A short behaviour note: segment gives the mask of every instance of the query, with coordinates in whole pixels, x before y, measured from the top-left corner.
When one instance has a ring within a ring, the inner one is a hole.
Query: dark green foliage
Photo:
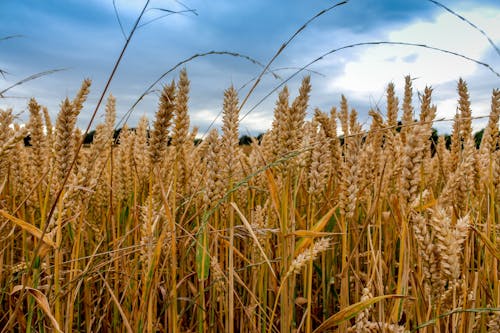
[[[445,139],[446,147],[448,149],[450,149],[451,145],[451,135],[447,134],[444,135]]]
[[[93,142],[94,136],[96,131],[94,130],[88,132],[84,139],[84,145],[89,145]]]
[[[479,148],[480,145],[483,137],[484,131],[484,129],[481,129],[481,130],[475,133],[474,135],[474,139],[476,147],[477,148]]]
[[[252,137],[251,137],[247,135],[244,135],[239,138],[239,145],[250,145],[252,142]]]
[[[264,136],[264,133],[260,133],[256,138],[257,139],[259,144],[261,143]]]
[[[24,140],[24,146],[26,147],[30,147],[32,146],[30,140],[31,142],[31,136],[28,134],[25,138],[24,136],[23,142]]]
[[[402,121],[400,121],[402,120],[398,121],[396,129],[397,132],[400,133],[402,128]]]
[[[242,135],[239,139],[239,145],[250,145],[254,139],[260,144],[265,133],[259,133],[256,137],[247,135]],[[439,134],[435,128],[432,128],[432,134],[430,138],[431,142],[431,150],[433,155],[434,155],[439,135]],[[476,148],[479,148],[484,133],[484,129],[482,129],[475,133],[474,137]],[[85,137],[84,142],[85,145],[88,145],[92,143],[95,135],[95,130],[91,130]],[[451,145],[451,136],[448,134],[444,134],[447,149],[449,149]],[[114,131],[113,138],[116,143],[118,138],[122,129],[121,128]],[[24,138],[24,146],[31,146],[30,142],[31,138],[29,135]],[[196,145],[200,144],[203,140],[198,138],[194,140],[194,144]],[[339,138],[341,146],[343,145],[344,139],[343,135]],[[398,122],[398,127],[395,129],[399,132],[401,129],[401,122]],[[172,144],[171,143],[171,138],[169,138],[168,145]],[[135,131],[135,128],[131,128],[130,130]],[[148,132],[148,139],[149,137],[149,130]]]
[[[431,142],[431,153],[433,157],[435,153],[438,141],[439,136],[437,130],[434,128],[432,128],[432,133],[430,138]]]

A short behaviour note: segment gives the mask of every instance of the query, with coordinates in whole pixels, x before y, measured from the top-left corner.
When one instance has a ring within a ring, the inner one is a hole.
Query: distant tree
[[[400,119],[397,124],[396,131],[399,133],[401,131],[402,127],[402,122]]]
[[[435,155],[438,139],[439,137],[437,129],[433,128],[432,129],[432,133],[430,138],[431,142],[431,153],[433,157]]]
[[[122,128],[121,128],[114,130],[113,137],[114,144],[115,143],[119,142],[118,141],[118,139],[122,130]]]
[[[257,139],[259,144],[261,144],[263,138],[265,133],[261,133],[255,138]]]
[[[446,134],[444,135],[446,147],[448,149],[450,149],[451,145],[451,135],[449,134]]]
[[[480,148],[479,147],[481,143],[484,132],[484,129],[481,129],[481,130],[475,133],[474,135],[474,139],[476,147],[476,148]]]
[[[95,132],[97,131],[93,130],[89,132],[88,132],[85,137],[84,140],[84,144],[86,145],[90,145],[93,141],[95,134]]]
[[[28,134],[25,138],[24,136],[23,143],[24,141],[24,146],[29,147],[33,146],[31,144],[31,136]]]
[[[252,137],[247,135],[244,135],[239,138],[239,145],[250,145],[252,142],[253,137],[252,139]]]

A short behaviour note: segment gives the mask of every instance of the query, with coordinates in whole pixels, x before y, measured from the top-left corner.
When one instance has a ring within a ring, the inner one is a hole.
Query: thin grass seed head
[[[387,126],[392,127],[391,131],[395,131],[398,119],[398,99],[395,94],[395,88],[394,83],[390,83],[387,88]]]
[[[410,76],[406,76],[405,78],[404,97],[402,107],[403,113],[401,121],[402,127],[400,133],[402,143],[406,143],[407,138],[407,134],[409,131],[409,125],[413,123],[414,117],[414,109],[412,103],[413,95],[412,80]]]
[[[424,92],[421,98],[420,123],[426,123],[431,121],[430,111],[431,105],[433,88],[425,86]]]
[[[299,89],[299,94],[292,103],[291,107],[289,108],[289,112],[287,124],[288,126],[287,130],[291,135],[289,144],[291,149],[289,150],[294,150],[298,149],[301,145],[303,136],[303,128],[305,120],[306,112],[308,106],[309,100],[310,90],[311,92],[310,76],[305,76],[302,81],[301,86]]]
[[[340,112],[338,115],[341,125],[342,135],[343,133],[344,138],[348,136],[349,134],[349,108],[346,97],[343,95],[341,95]]]
[[[174,122],[174,126],[172,134],[172,145],[178,149],[186,143],[188,139],[188,135],[190,123],[190,120],[188,112],[188,106],[189,96],[190,82],[188,78],[186,69],[181,70],[179,80],[177,86],[177,92],[176,96],[174,114],[175,117]]]
[[[286,84],[279,94],[274,111],[274,119],[272,125],[272,130],[269,135],[269,140],[266,141],[272,141],[272,146],[271,144],[273,154],[275,157],[279,157],[285,155],[289,150],[287,139],[287,128],[286,124],[287,120],[287,116],[289,112],[289,95],[288,88]]]
[[[311,247],[307,249],[302,252],[293,260],[291,265],[286,275],[289,275],[293,273],[297,274],[301,272],[302,268],[310,261],[315,260],[319,254],[327,250],[331,245],[331,238],[325,237],[326,238],[321,238],[313,243]]]
[[[228,186],[230,182],[235,181],[234,177],[237,171],[237,166],[238,162],[237,157],[237,153],[239,141],[239,126],[238,99],[237,90],[232,86],[224,92],[223,113],[223,120],[221,144],[222,167],[222,171]]]
[[[174,80],[169,84],[164,86],[162,93],[160,97],[159,105],[151,133],[150,142],[150,152],[149,150],[151,166],[160,165],[165,159],[169,137],[169,129],[173,115],[174,115],[176,90]]]
[[[74,115],[75,119],[76,118],[83,108],[83,104],[84,104],[90,92],[90,88],[92,81],[88,78],[83,81],[81,86],[77,94],[73,100],[72,103]]]
[[[73,138],[74,126],[76,122],[76,116],[72,104],[67,97],[61,104],[61,109],[58,115],[56,123],[56,138],[54,142],[54,149],[56,157],[55,161],[56,165],[56,170],[55,175],[57,182],[61,182],[64,178],[70,167],[74,154],[74,142]]]
[[[472,112],[470,106],[471,105],[466,82],[460,78],[458,84],[459,102],[458,109],[460,113],[461,122],[461,126],[460,137],[463,142],[472,135]]]

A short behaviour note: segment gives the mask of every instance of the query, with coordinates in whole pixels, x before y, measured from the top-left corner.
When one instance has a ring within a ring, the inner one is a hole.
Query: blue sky
[[[66,70],[27,83],[10,90],[0,102],[0,108],[13,108],[23,122],[27,117],[26,107],[28,98],[33,97],[46,106],[55,120],[62,98],[74,96],[84,78],[89,77],[93,80],[92,92],[77,125],[85,126],[114,63],[125,41],[113,10],[112,0],[0,0],[0,38],[11,35],[23,35],[18,38],[0,41],[0,69],[8,72],[4,79],[0,77],[0,90],[34,73],[57,68]],[[109,90],[117,97],[118,117],[122,116],[151,83],[177,63],[195,54],[213,50],[235,52],[249,56],[266,64],[282,44],[304,23],[321,10],[336,3],[324,0],[298,1],[241,0],[228,1],[183,0],[182,4],[196,10],[197,15],[190,13],[168,16],[141,27],[135,34]],[[334,53],[309,67],[313,86],[309,115],[316,106],[326,111],[339,103],[342,92],[366,123],[369,107],[385,108],[384,89],[389,82],[394,82],[401,97],[405,74],[413,75],[415,92],[423,90],[426,85],[434,87],[434,102],[438,107],[438,118],[452,118],[456,110],[456,83],[461,76],[468,82],[474,116],[488,115],[492,88],[500,87],[500,78],[485,68],[460,58],[430,50],[407,46],[364,46]],[[373,41],[395,41],[421,43],[459,53],[487,63],[500,73],[500,57],[482,34],[443,9],[426,0],[352,0],[315,20],[289,45],[272,66],[283,80],[300,67],[330,50],[353,43]],[[193,60],[185,65],[191,81],[190,109],[191,121],[203,133],[221,110],[223,91],[232,84],[238,89],[260,73],[260,67],[241,58],[213,55]],[[460,1],[442,0],[443,4],[475,23],[500,46],[500,3],[496,1]],[[270,128],[276,96],[275,92],[241,122],[241,132],[255,134]],[[130,30],[145,1],[115,0],[125,32]],[[130,127],[144,114],[153,119],[159,94],[151,93],[137,106],[129,119]],[[243,110],[244,114],[282,81],[267,74]],[[143,22],[149,21],[165,13],[156,9],[182,10],[183,6],[176,1],[152,0]],[[288,83],[293,97],[305,72],[299,74]],[[450,121],[434,124],[442,132],[449,132]],[[474,121],[475,130],[484,126],[485,119]],[[161,81],[166,82],[177,77],[177,70]],[[240,92],[241,99],[249,89],[247,85]],[[97,121],[102,119],[103,107]],[[219,127],[220,118],[214,123]]]

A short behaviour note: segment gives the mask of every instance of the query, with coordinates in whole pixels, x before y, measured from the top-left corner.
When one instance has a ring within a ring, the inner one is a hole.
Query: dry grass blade
[[[23,35],[22,35],[16,34],[18,35],[11,35],[5,36],[0,38],[0,41],[2,41],[10,39],[23,37]]]
[[[27,134],[28,136],[28,132],[26,128],[23,128],[10,137],[7,141],[0,145],[0,158],[4,159],[4,156],[14,149],[18,142],[20,142]]]
[[[322,231],[327,224],[330,219],[333,215],[337,207],[333,207],[312,227],[310,231],[308,231],[309,234],[313,234],[322,232]],[[308,235],[303,238],[297,242],[297,244],[295,248],[295,255],[296,255],[302,251],[302,249],[303,249],[311,244],[313,239],[312,239],[310,235]]]
[[[332,54],[342,50],[361,46],[374,45],[395,45],[419,47],[437,51],[455,56],[473,62],[486,68],[498,77],[500,77],[500,73],[494,70],[492,66],[486,63],[466,56],[459,53],[424,44],[404,42],[376,41],[370,42],[363,42],[346,45],[342,47],[331,50],[323,54],[300,68],[294,73],[284,80],[263,97],[242,116],[240,120],[244,119],[270,96],[301,72],[309,67],[313,64]]]
[[[21,85],[25,83],[39,78],[48,75],[58,72],[66,70],[67,69],[61,68],[63,69],[56,69],[40,72],[29,76],[17,82],[1,91],[0,92],[0,97],[2,97],[4,93],[17,86]]]
[[[368,307],[376,303],[386,299],[398,299],[409,298],[408,296],[400,295],[384,295],[380,296],[377,296],[351,305],[341,310],[332,316],[327,319],[319,326],[312,333],[319,333],[337,326],[341,323],[354,317],[359,313]]]
[[[279,206],[280,208],[279,192],[272,172],[270,169],[266,169],[265,172],[268,181],[268,185],[272,201],[273,207],[275,210],[278,216],[279,216]]]
[[[171,16],[169,15],[179,14],[181,15],[185,13],[191,13],[196,16],[198,16],[196,9],[191,9],[186,7],[186,9],[178,11],[171,10],[162,8],[151,8],[151,10],[156,10],[167,13],[150,20],[138,26],[138,28],[140,28],[159,20],[166,17]]]
[[[115,137],[116,103],[110,96],[103,124],[97,126],[93,144],[83,146],[77,118],[90,89],[87,79],[73,101],[66,99],[54,125],[47,110],[31,99],[28,125],[12,109],[0,110],[0,290],[5,290],[6,301],[0,301],[0,331],[64,330],[134,332],[282,332],[369,331],[406,332],[417,327],[443,332],[499,331],[500,252],[498,246],[498,219],[500,191],[500,153],[498,149],[498,91],[494,88],[490,116],[472,117],[465,82],[459,79],[459,117],[455,118],[450,150],[444,136],[436,140],[431,130],[436,121],[437,107],[432,107],[430,88],[420,100],[415,99],[410,76],[406,76],[401,122],[395,84],[388,84],[386,110],[369,111],[373,123],[367,128],[345,97],[328,113],[317,109],[310,120],[310,77],[305,78],[294,100],[286,87],[278,98],[271,130],[247,146],[242,145],[237,91],[232,87],[225,92],[222,137],[214,129],[207,140],[196,141],[198,131],[189,127],[189,78],[183,69],[179,81],[168,85],[161,97],[153,131],[148,130],[149,121],[143,116],[137,130],[123,129]],[[477,150],[472,140],[472,119],[490,118],[481,144]],[[139,17],[114,67],[91,119],[90,126],[139,21]],[[349,45],[326,54],[354,46],[387,44],[433,48],[421,44],[372,42]],[[248,58],[236,53],[211,51],[185,60],[212,54]],[[325,9],[306,23],[283,45],[279,52]],[[22,141],[30,132],[30,146]]]
[[[123,25],[120,18],[118,11],[118,9],[116,5],[116,0],[113,0],[112,2],[114,10],[115,16],[119,25],[121,32],[125,40],[126,40],[127,37],[124,30]]]
[[[496,259],[500,261],[500,252],[497,245],[496,247],[492,242],[488,237],[488,236],[476,228],[475,226],[471,225],[470,227],[476,234],[480,236],[480,238],[486,246],[486,247],[496,258]]]
[[[183,65],[194,60],[194,59],[211,55],[226,55],[230,56],[244,59],[248,61],[261,67],[265,67],[262,63],[255,59],[247,55],[235,52],[225,51],[217,51],[213,50],[207,52],[197,53],[185,59],[180,61],[172,67],[158,77],[155,81],[151,83],[132,105],[123,116],[117,124],[116,127],[122,126],[126,123],[132,112],[135,108],[144,98],[146,96],[153,92],[153,88],[162,80],[177,69]],[[213,123],[208,127],[206,131],[208,132],[213,124]],[[270,72],[271,74],[275,75],[274,73]]]
[[[123,323],[127,332],[128,333],[133,333],[133,331],[127,318],[120,304],[120,302],[115,295],[112,288],[111,287],[107,281],[102,275],[100,272],[97,272],[107,289],[112,298],[112,299],[120,314],[122,319],[123,319]]]
[[[15,38],[19,38],[24,36],[20,35],[9,35],[0,38],[0,42],[3,41]],[[0,69],[0,74],[5,80],[5,74],[7,74],[9,73],[2,69]],[[6,98],[3,96],[0,92],[0,97]]]
[[[20,291],[24,290],[35,299],[40,308],[49,319],[55,331],[59,332],[63,332],[60,328],[58,323],[51,311],[49,303],[46,297],[40,290],[33,288],[21,285],[17,285],[12,288],[11,296]]]
[[[500,308],[474,308],[470,309],[455,309],[451,311],[444,313],[440,315],[436,318],[434,318],[421,324],[412,329],[410,332],[420,332],[420,330],[426,327],[435,325],[438,321],[438,319],[441,319],[452,315],[458,313],[489,313],[500,312]]]
[[[231,206],[234,208],[237,213],[253,239],[264,259],[268,265],[271,272],[275,279],[276,278],[277,278],[276,274],[273,269],[270,261],[267,256],[258,239],[252,227],[246,218],[238,207],[234,202],[230,202]]]
[[[5,211],[1,209],[0,210],[0,215],[9,220],[19,227],[26,231],[32,235],[36,238],[42,240],[45,244],[50,246],[54,249],[56,247],[55,243],[45,234],[45,236],[43,233],[40,229],[25,221],[21,219],[15,217],[11,215]]]
[[[5,178],[0,186],[0,193],[2,193],[7,182],[7,178],[8,179],[6,176]]]
[[[111,83],[128,46],[145,11],[149,4],[150,0],[147,0],[130,33],[123,47],[119,56],[116,61],[109,77],[96,105],[96,106],[91,116],[86,129],[82,135],[74,154],[74,157],[56,195],[47,217],[47,221],[51,221],[53,215],[63,192],[64,188],[77,161],[79,153],[83,146],[84,140],[86,136],[89,132],[94,120]],[[42,236],[46,234],[49,224],[48,222],[42,232]],[[40,244],[35,249],[35,254],[40,250]],[[35,255],[31,264],[30,267],[33,267],[34,262],[36,255]]]
[[[341,233],[333,232],[323,232],[317,231],[301,230],[297,230],[292,233],[296,236],[303,237],[315,238],[322,237],[326,237],[336,235],[341,235]]]
[[[476,25],[461,15],[457,13],[441,3],[437,1],[433,0],[428,0],[436,5],[441,7],[453,15],[457,17],[461,20],[465,22],[481,33],[487,39],[490,44],[495,50],[500,57],[500,50],[493,41],[486,33],[485,31],[481,29]]]
[[[282,44],[278,50],[267,64],[264,69],[257,78],[247,94],[240,105],[239,112],[240,112],[259,83],[262,77],[274,61],[283,51],[300,32],[304,30],[311,22],[333,9],[340,6],[347,4],[348,0],[346,1],[342,1],[335,4],[327,8],[322,10],[315,15],[303,24],[287,41]],[[241,118],[244,119],[250,111]]]
[[[206,225],[202,225],[198,233],[196,243],[196,269],[198,278],[201,282],[207,279],[209,275],[210,263],[210,256],[207,250],[208,242],[208,236],[207,229]]]

